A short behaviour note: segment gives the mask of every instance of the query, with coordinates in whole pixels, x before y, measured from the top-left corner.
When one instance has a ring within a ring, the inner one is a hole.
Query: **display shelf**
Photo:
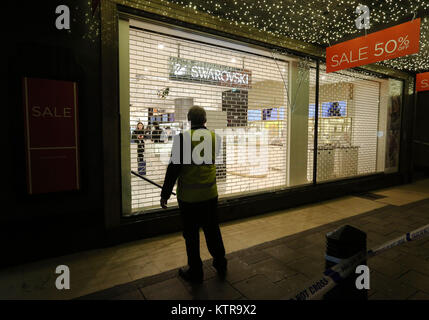
[[[327,118],[319,118],[318,135],[318,143],[321,145],[329,145],[327,144],[338,146],[350,146],[352,139],[352,118],[348,117],[331,117]],[[314,119],[310,118],[308,125],[309,135],[314,138]]]

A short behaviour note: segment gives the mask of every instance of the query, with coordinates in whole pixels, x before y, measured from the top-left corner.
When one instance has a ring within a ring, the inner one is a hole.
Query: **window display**
[[[321,65],[319,81],[319,111],[316,117],[315,110],[316,71],[314,63],[283,55],[274,56],[269,50],[259,50],[256,55],[251,48],[229,49],[224,44],[219,46],[199,40],[186,39],[132,27],[133,21],[129,30],[130,78],[130,127],[140,120],[149,133],[144,135],[144,156],[136,144],[131,144],[130,154],[131,170],[143,172],[138,160],[145,157],[145,177],[156,184],[162,185],[170,154],[174,135],[189,129],[186,112],[194,105],[202,106],[206,111],[208,120],[206,126],[222,135],[222,158],[216,169],[219,197],[224,198],[267,192],[313,183],[313,171],[314,155],[317,154],[316,182],[320,182],[382,172],[387,165],[393,166],[397,163],[399,128],[396,122],[400,96],[390,99],[392,82],[388,79],[383,79],[353,71],[344,71],[326,74],[325,66]],[[131,205],[133,213],[143,213],[159,210],[160,189],[132,175],[131,180]],[[315,119],[318,118],[317,149],[314,142]],[[169,202],[174,205],[174,196]]]
[[[177,133],[187,129],[187,110],[193,105],[199,105],[205,108],[208,116],[207,127],[212,130],[228,129],[224,137],[225,162],[218,165],[217,172],[220,198],[241,194],[278,189],[286,187],[287,106],[286,89],[283,79],[287,79],[288,61],[274,61],[268,51],[265,57],[171,37],[130,28],[130,99],[132,106],[130,110],[130,121],[137,119],[149,119],[145,125],[152,125],[152,137],[154,121],[159,123],[161,132],[159,142],[155,144],[153,138],[146,141],[145,155],[147,178],[162,185],[167,164],[162,162],[170,153],[173,140],[168,137],[166,125],[170,126],[169,132]],[[132,210],[137,211],[154,209],[158,208],[160,191],[152,185],[133,176],[131,181],[132,197]],[[241,153],[258,130],[266,130],[268,138],[263,146],[258,146],[256,153],[261,155],[259,163],[253,164],[248,161],[242,161]],[[137,169],[137,165],[134,161],[137,150],[131,145],[131,167]],[[255,127],[249,124],[261,121],[263,112],[267,121],[272,123]],[[160,96],[164,89],[168,87],[168,95]],[[157,45],[163,43],[163,50]],[[177,50],[180,45],[180,57]],[[257,152],[266,148],[266,152]],[[174,203],[175,197],[169,202]]]
[[[347,102],[345,101],[340,101],[338,102],[328,102],[322,103],[322,109],[321,107],[322,113],[322,117],[346,117],[347,115]]]
[[[262,120],[262,117],[261,110],[248,110],[248,121],[258,121]]]

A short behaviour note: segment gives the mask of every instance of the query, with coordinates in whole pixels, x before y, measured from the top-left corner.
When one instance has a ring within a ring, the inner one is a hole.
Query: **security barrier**
[[[361,252],[367,252],[367,237],[366,233],[349,225],[344,225],[337,229],[326,234],[325,270],[329,269],[344,260],[348,259]],[[341,300],[345,297],[349,299],[360,301],[361,300],[367,300],[368,295],[366,290],[358,290],[355,285],[358,275],[354,275],[352,274],[325,294],[323,298],[325,300]],[[361,264],[366,265],[365,259]]]
[[[330,290],[356,270],[356,267],[364,261],[377,255],[389,249],[407,242],[417,240],[426,236],[429,234],[429,224],[407,233],[386,243],[366,252],[360,252],[348,259],[342,260],[332,268],[326,269],[322,276],[312,281],[302,290],[290,298],[292,300],[316,300],[320,299]]]

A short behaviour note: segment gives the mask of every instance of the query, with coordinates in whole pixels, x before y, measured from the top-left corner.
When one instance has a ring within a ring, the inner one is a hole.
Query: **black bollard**
[[[326,234],[326,247],[325,268],[327,269],[332,267],[341,261],[341,260],[349,258],[362,251],[366,252],[366,233],[349,225],[345,225],[332,232]],[[356,288],[356,279],[359,275],[354,272],[354,269],[352,273],[324,295],[323,300],[367,300],[368,294],[366,289],[362,289],[360,290]],[[364,261],[359,264],[366,265],[366,261]]]

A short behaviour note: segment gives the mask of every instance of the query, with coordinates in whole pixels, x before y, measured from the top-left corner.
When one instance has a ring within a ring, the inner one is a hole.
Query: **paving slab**
[[[302,252],[298,250],[294,250],[290,248],[285,244],[281,244],[270,247],[263,249],[266,252],[271,256],[283,262],[287,263],[303,257],[305,256]]]
[[[367,261],[368,266],[371,270],[375,270],[384,275],[390,277],[394,279],[399,277],[410,270],[410,266],[405,266],[397,262],[389,260],[381,256],[377,256]]]
[[[136,289],[129,291],[119,294],[120,295],[110,297],[109,300],[145,300],[140,290]]]
[[[282,280],[293,275],[297,274],[297,271],[287,267],[284,263],[278,262],[278,260],[272,259],[267,259],[253,265],[254,270],[257,275],[263,275],[270,279],[274,283]]]
[[[429,300],[429,294],[419,291],[420,292],[418,292],[411,297],[410,300]]]
[[[250,265],[254,264],[263,260],[271,258],[269,254],[261,250],[250,250],[248,251],[244,251],[239,253],[238,255],[241,260],[247,264]]]
[[[184,284],[188,289],[195,300],[235,300],[241,298],[243,295],[238,291],[228,282],[224,280],[217,278],[213,278],[204,282],[204,285],[194,285]]]
[[[413,230],[410,226],[418,223],[429,224],[429,198],[399,207],[390,205],[356,216],[344,219],[302,232],[254,246],[250,248],[227,254],[228,262],[228,272],[224,280],[220,279],[211,264],[211,259],[204,261],[204,282],[199,285],[191,285],[179,278],[176,269],[140,279],[86,296],[81,299],[162,299],[198,300],[213,299],[219,300],[268,299],[288,299],[310,280],[322,274],[325,264],[325,234],[345,224],[356,226],[367,234],[367,249],[377,246]],[[424,238],[388,250],[369,260],[368,264],[371,270],[370,285],[368,296],[370,300],[429,300],[429,238]],[[404,213],[408,215],[408,219],[403,217]],[[410,219],[411,215],[419,218]]]
[[[146,300],[190,300],[194,299],[183,283],[177,278],[174,278],[166,280],[147,286],[139,288]]]
[[[282,287],[273,283],[272,283],[270,279],[263,275],[257,275],[251,278],[234,284],[233,286],[241,293],[247,298],[253,300],[275,300],[279,299],[284,296],[285,293]]]
[[[249,267],[249,265],[238,258],[236,258],[228,261],[228,268],[227,273],[225,278],[229,283],[233,284],[237,282],[242,281],[249,278],[254,276],[255,275],[255,271],[253,268]]]
[[[387,277],[378,272],[371,273],[370,286],[376,290],[381,292],[385,296],[390,299],[401,300],[405,300],[409,298],[415,294],[418,290],[418,289],[402,281],[398,281],[389,277]],[[412,279],[409,280],[412,281]]]
[[[429,276],[425,275],[413,270],[410,270],[410,271],[403,275],[400,279],[403,283],[407,283],[408,284],[412,287],[417,289],[425,293],[429,294]]]

